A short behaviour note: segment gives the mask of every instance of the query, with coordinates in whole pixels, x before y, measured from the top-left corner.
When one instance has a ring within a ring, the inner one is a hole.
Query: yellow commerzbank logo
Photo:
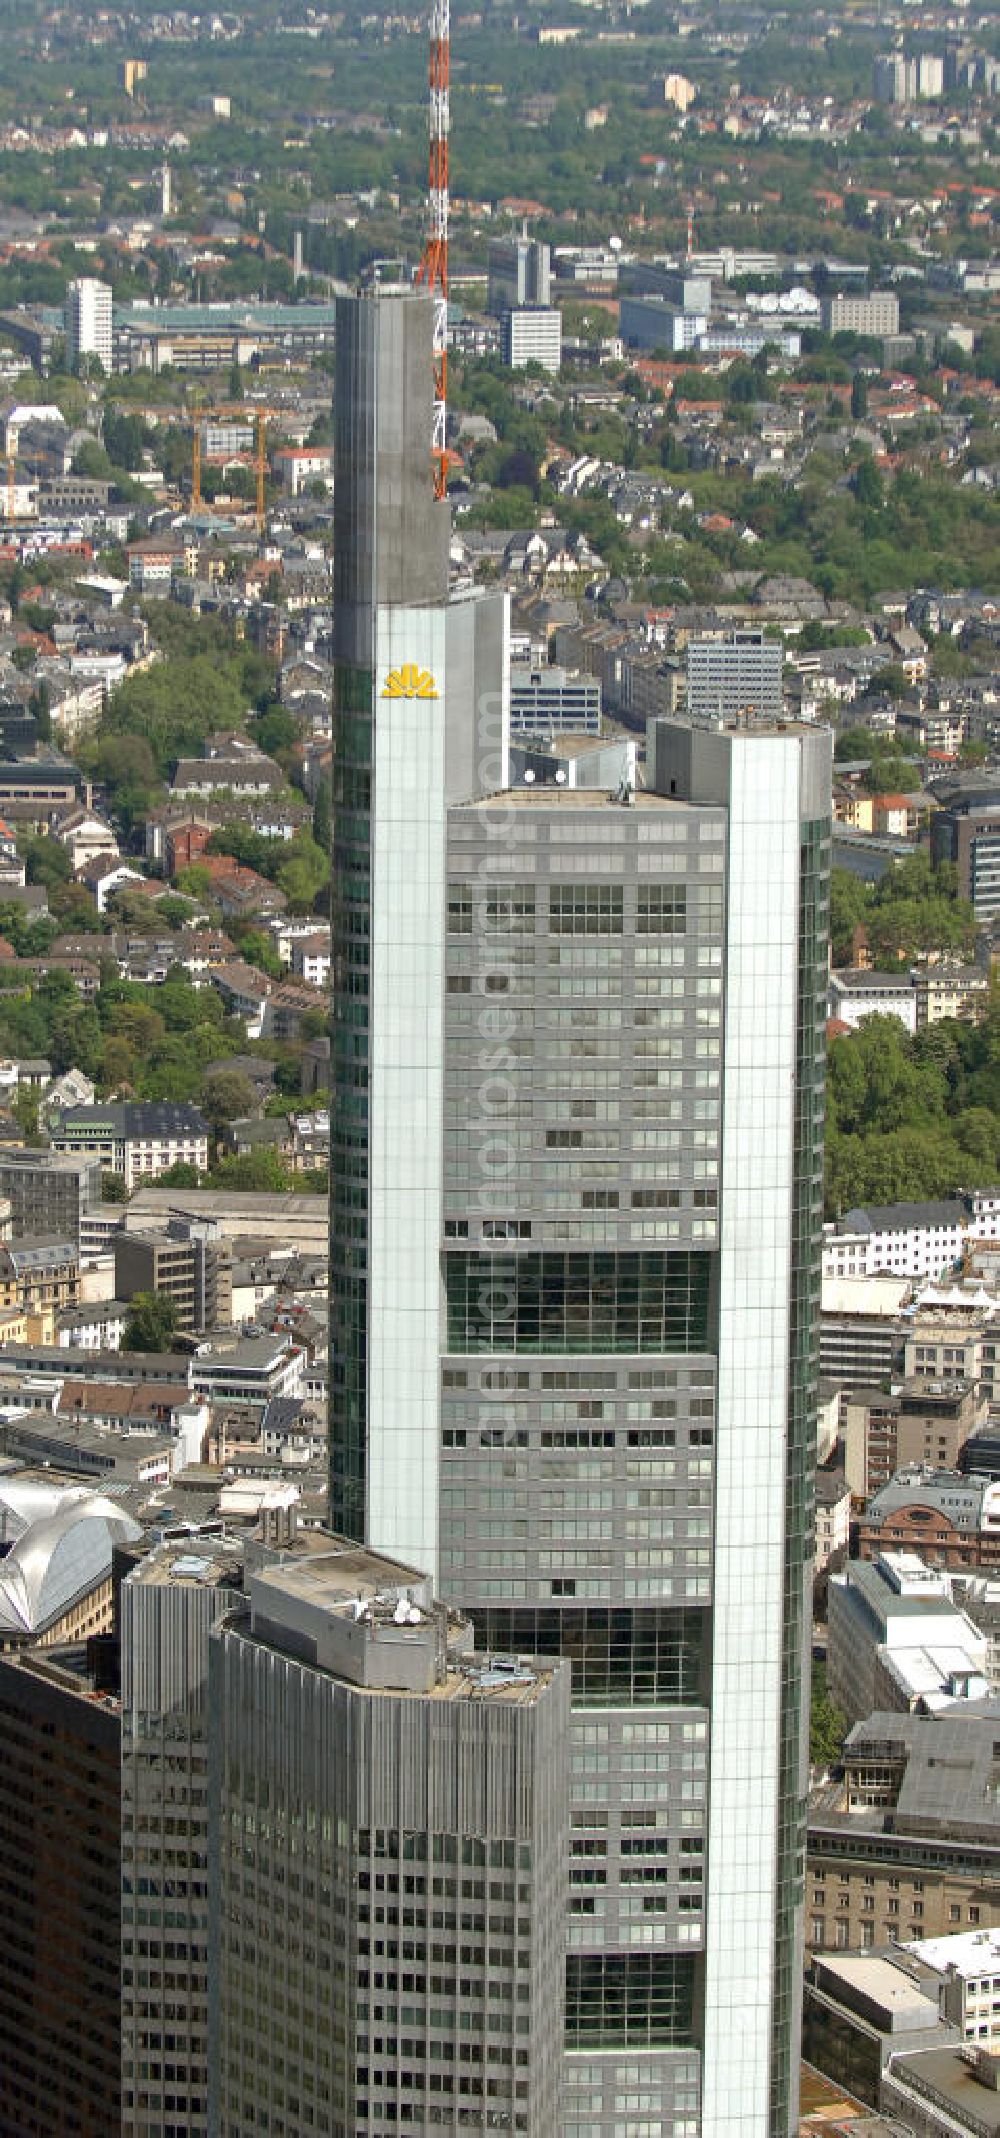
[[[397,669],[393,669],[388,673],[382,694],[384,698],[436,699],[439,695],[435,679],[431,673],[414,663],[408,663]]]

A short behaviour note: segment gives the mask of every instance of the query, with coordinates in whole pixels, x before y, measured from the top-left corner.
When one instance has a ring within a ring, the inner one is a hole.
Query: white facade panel
[[[769,2127],[777,1824],[780,1759],[785,1467],[793,1194],[799,870],[799,752],[796,742],[757,736],[732,739],[723,1118],[716,1522],[702,2138],[759,2138]]]
[[[439,1249],[441,1235],[445,857],[444,757],[446,610],[385,608],[376,612],[375,749],[372,825],[372,915],[370,1036],[369,1381],[367,1532],[371,1545],[437,1577],[438,1467]]]

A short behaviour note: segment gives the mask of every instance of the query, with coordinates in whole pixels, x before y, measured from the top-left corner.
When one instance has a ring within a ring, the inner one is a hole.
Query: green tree
[[[264,1147],[242,1156],[234,1156],[220,1160],[210,1173],[211,1186],[253,1193],[274,1193],[287,1192],[292,1184],[291,1177],[275,1152]]]
[[[170,1296],[161,1292],[138,1291],[132,1298],[123,1338],[123,1348],[127,1351],[135,1351],[161,1353],[169,1350],[178,1325],[178,1312],[176,1304]]]
[[[866,378],[860,370],[854,373],[851,389],[851,414],[857,421],[866,417],[868,413],[868,390]]]
[[[814,1662],[812,1672],[810,1710],[810,1764],[816,1768],[827,1768],[839,1759],[848,1725],[847,1717],[835,1706],[828,1693],[824,1665]]]
[[[67,883],[72,876],[72,863],[68,852],[58,841],[46,834],[32,835],[23,842],[21,850],[26,864],[26,875],[28,883],[41,886],[50,892],[58,886]]]
[[[216,1136],[234,1120],[245,1119],[253,1115],[257,1109],[256,1095],[252,1083],[244,1073],[236,1069],[221,1068],[212,1072],[205,1080],[201,1102],[202,1108]]]

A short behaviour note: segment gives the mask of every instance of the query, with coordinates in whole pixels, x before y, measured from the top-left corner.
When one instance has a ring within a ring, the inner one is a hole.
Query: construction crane
[[[447,491],[447,456],[446,433],[447,378],[449,183],[450,69],[450,0],[432,0],[429,69],[429,227],[417,278],[425,283],[434,301],[433,342],[433,407],[431,449],[435,498],[444,498]]]

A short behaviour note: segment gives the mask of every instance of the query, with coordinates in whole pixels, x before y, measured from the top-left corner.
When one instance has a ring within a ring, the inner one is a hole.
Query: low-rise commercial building
[[[932,1468],[918,1462],[900,1471],[874,1495],[864,1510],[858,1529],[858,1548],[863,1557],[874,1559],[887,1553],[918,1553],[926,1566],[943,1569],[994,1569],[1000,1566],[1000,1481],[943,1468]]]
[[[903,1938],[935,1937],[962,1929],[978,1930],[1000,1919],[1000,1809],[994,1784],[997,1729],[995,1714],[960,1702],[932,1716],[873,1712],[851,1729],[844,1744],[842,1780],[823,1784],[811,1794],[808,1821],[806,1883],[806,1936],[811,1949],[842,1949]]]
[[[933,1712],[957,1700],[982,1698],[988,1692],[986,1639],[954,1603],[945,1576],[927,1567],[912,1551],[883,1552],[876,1560],[851,1562],[829,1582],[828,1679],[832,1700],[853,1723],[877,1709]]]

